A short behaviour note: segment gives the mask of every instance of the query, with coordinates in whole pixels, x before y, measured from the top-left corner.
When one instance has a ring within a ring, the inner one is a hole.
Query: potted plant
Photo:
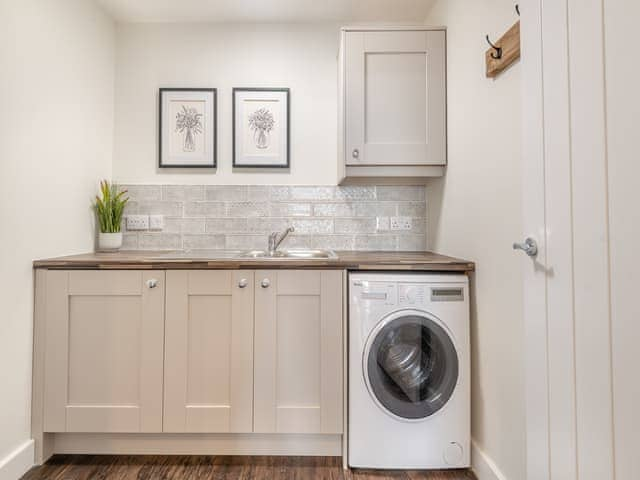
[[[100,192],[101,196],[96,196],[96,200],[94,206],[98,220],[100,229],[98,237],[98,246],[99,250],[118,250],[122,245],[122,238],[121,225],[124,209],[129,199],[126,195],[127,190],[121,190],[119,186],[104,179],[100,184]]]

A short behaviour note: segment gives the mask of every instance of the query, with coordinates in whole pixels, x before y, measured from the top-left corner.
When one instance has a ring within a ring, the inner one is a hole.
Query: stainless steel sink
[[[160,254],[154,257],[154,259],[171,261],[187,260],[215,261],[213,260],[237,260],[248,259],[271,260],[293,260],[297,259],[314,260],[335,260],[338,258],[334,251],[321,249],[293,249],[291,250],[278,250],[271,256],[267,250],[254,250],[250,251],[232,250],[200,250],[192,251],[188,250],[180,251],[172,251]]]
[[[327,260],[334,260],[338,258],[336,254],[332,250],[318,249],[298,249],[294,250],[279,250],[271,254],[265,250],[256,250],[245,252],[242,256],[246,258],[263,259],[275,259],[273,260],[290,259]]]

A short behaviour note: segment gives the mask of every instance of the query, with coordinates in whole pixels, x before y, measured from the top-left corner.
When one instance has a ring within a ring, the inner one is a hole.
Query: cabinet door
[[[346,137],[345,146],[346,164],[351,166],[378,165],[445,165],[446,158],[445,31],[371,31],[365,32],[351,31],[345,33],[345,123]]]
[[[48,271],[46,282],[45,385],[44,432],[160,432],[162,428],[162,381],[164,302],[164,271]]]
[[[254,431],[264,433],[341,433],[342,426],[342,273],[338,271],[281,271],[256,271],[255,366],[254,411]]]
[[[254,284],[252,271],[167,271],[167,304],[165,346],[165,385],[164,432],[198,432],[207,433],[252,431],[253,383],[253,300]]]

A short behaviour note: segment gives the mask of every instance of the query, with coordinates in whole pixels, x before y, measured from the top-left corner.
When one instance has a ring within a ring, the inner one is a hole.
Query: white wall
[[[159,24],[120,24],[117,28],[115,138],[113,171],[115,179],[122,183],[239,184],[335,184],[337,172],[337,73],[338,27],[334,25],[267,25]],[[218,89],[218,168],[215,174],[210,171],[198,172],[157,168],[157,93],[159,87],[206,87]],[[291,172],[232,172],[232,87],[287,87],[291,88]]]
[[[32,261],[37,258],[92,250],[94,236],[93,221],[90,205],[98,180],[111,174],[113,118],[114,46],[114,27],[112,21],[91,3],[84,0],[23,0],[16,2],[1,0],[0,5],[0,221],[0,304],[2,308],[0,324],[0,479],[15,479],[25,462],[32,463],[33,457],[28,442],[30,438],[30,407],[32,332]],[[3,464],[12,453],[18,453],[14,460]]]
[[[511,243],[520,239],[522,225],[520,151],[520,67],[518,63],[494,80],[485,78],[484,53],[487,47],[483,35],[496,39],[517,20],[512,0],[438,0],[427,20],[427,24],[446,25],[448,29],[448,166],[445,178],[430,181],[427,188],[428,196],[429,248],[444,253],[470,259],[476,262],[477,268],[472,284],[472,434],[476,447],[474,463],[480,478],[491,462],[507,480],[525,479],[525,407],[523,373],[523,330],[520,255],[511,251]]]

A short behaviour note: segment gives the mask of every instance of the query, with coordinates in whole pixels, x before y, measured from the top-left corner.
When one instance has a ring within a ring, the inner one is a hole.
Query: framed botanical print
[[[159,168],[215,168],[217,152],[217,89],[188,88],[161,88],[159,92]]]
[[[289,128],[290,118],[289,95],[289,88],[233,88],[233,168],[290,168],[290,151]]]

